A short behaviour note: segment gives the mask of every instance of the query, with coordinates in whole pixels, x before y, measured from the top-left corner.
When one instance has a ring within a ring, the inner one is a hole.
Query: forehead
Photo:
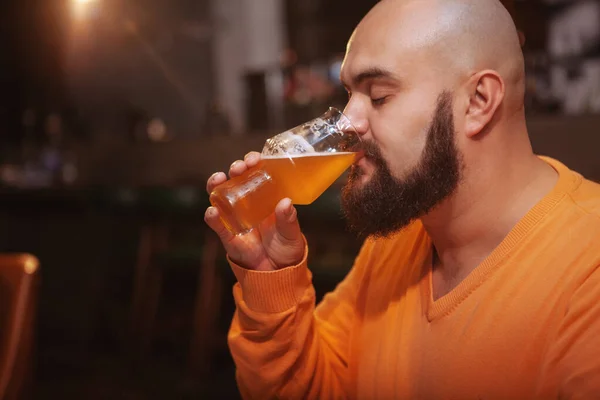
[[[362,81],[361,77],[383,77],[394,78],[399,81],[405,81],[412,77],[415,62],[421,64],[416,59],[407,52],[389,49],[382,41],[372,46],[353,41],[349,45],[342,65],[341,74],[341,78],[345,84],[351,86],[354,84],[358,85]]]
[[[423,48],[412,45],[403,39],[403,27],[397,27],[381,26],[376,29],[357,29],[349,41],[341,72],[343,80],[348,81],[367,70],[378,69],[389,71],[399,77],[409,76],[419,71],[419,67],[423,69],[424,58],[427,54]]]
[[[412,1],[401,2],[393,1],[382,1],[361,22],[353,34],[348,44],[341,76],[353,76],[365,69],[374,68],[380,68],[392,71],[398,75],[409,75],[422,73],[435,63],[436,55],[439,51],[435,43],[439,43],[440,30],[445,24],[443,17],[429,8],[425,7],[426,2]]]

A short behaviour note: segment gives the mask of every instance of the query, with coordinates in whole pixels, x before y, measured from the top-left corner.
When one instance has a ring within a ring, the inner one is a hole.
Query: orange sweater
[[[237,307],[229,335],[230,348],[236,364],[240,392],[247,399],[534,399],[600,399],[600,185],[588,181],[554,160],[546,159],[560,174],[555,188],[518,223],[499,246],[468,277],[446,296],[433,302],[431,292],[431,242],[420,222],[416,222],[391,239],[366,242],[347,278],[315,308],[315,295],[306,261],[296,266],[273,272],[255,272],[231,265],[239,281],[233,289]]]

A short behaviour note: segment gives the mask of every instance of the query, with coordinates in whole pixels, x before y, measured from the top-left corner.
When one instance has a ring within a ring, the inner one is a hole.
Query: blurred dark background
[[[124,399],[237,398],[234,369],[226,344],[226,334],[234,308],[231,292],[234,278],[213,235],[204,227],[203,216],[208,200],[203,188],[207,177],[252,149],[260,149],[268,136],[321,114],[329,106],[345,107],[346,94],[337,79],[347,40],[358,21],[377,1],[338,0],[7,0],[0,2],[0,252],[30,252],[40,260],[40,280],[37,286],[32,372],[22,398],[49,399]],[[598,123],[600,119],[600,0],[550,1],[505,1],[524,36],[527,67],[527,109],[532,140],[538,153],[555,157],[592,179],[600,179]],[[311,250],[311,266],[319,298],[334,287],[348,270],[360,244],[346,232],[340,215],[337,183],[313,205],[299,210]]]

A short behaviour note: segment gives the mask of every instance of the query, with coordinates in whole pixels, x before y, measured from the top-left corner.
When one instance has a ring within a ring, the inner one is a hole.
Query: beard
[[[425,147],[418,164],[401,179],[394,177],[378,146],[372,141],[364,142],[364,156],[376,166],[372,176],[364,185],[360,181],[364,172],[359,166],[353,165],[346,183],[342,191],[342,209],[350,230],[363,239],[367,237],[388,237],[428,213],[454,192],[461,178],[462,160],[455,144],[454,118],[452,112],[452,95],[448,92],[442,92],[438,98],[435,114],[428,129]]]

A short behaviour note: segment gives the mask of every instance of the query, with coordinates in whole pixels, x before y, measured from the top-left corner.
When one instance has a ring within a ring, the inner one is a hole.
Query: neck
[[[478,151],[473,154],[486,154],[485,159],[473,157],[464,164],[474,166],[463,171],[463,179],[455,193],[422,219],[423,224],[435,246],[434,271],[449,287],[445,291],[442,287],[440,292],[447,292],[459,283],[485,259],[502,241],[525,214],[553,188],[557,180],[557,174],[551,167],[534,155],[527,139],[526,146],[515,146],[514,142],[507,144],[505,149],[499,148],[497,143],[493,145],[494,152],[486,151]],[[496,155],[490,159],[490,153]]]

